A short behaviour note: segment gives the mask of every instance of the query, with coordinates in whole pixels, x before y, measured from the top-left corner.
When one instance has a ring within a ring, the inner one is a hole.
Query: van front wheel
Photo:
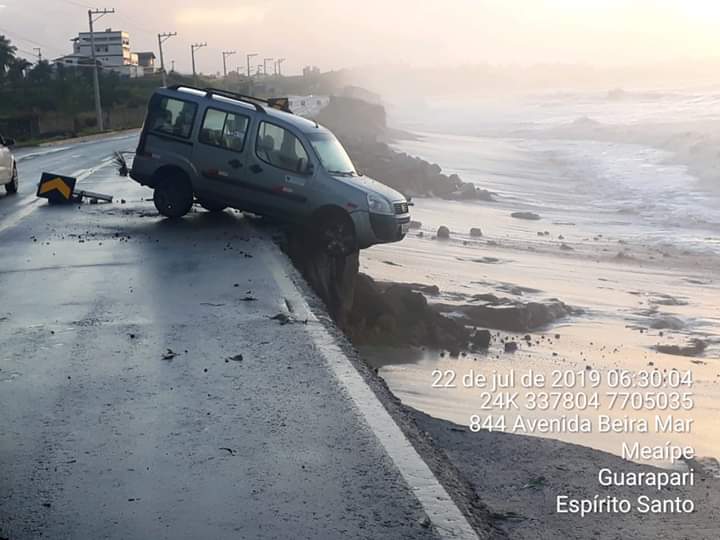
[[[333,256],[347,256],[358,250],[357,241],[353,223],[349,216],[340,214],[339,212],[333,212],[325,215],[321,218],[317,220],[312,228],[316,243],[320,249]]]
[[[154,203],[159,213],[168,218],[180,218],[189,212],[193,203],[193,196],[192,189],[189,182],[177,181],[167,181],[155,188],[153,198]]]

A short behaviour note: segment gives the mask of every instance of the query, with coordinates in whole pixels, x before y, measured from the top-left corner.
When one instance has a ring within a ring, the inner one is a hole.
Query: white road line
[[[19,204],[23,207],[18,210],[10,214],[0,222],[0,233],[15,226],[34,211],[38,206],[38,204],[41,200],[34,193],[23,198]],[[82,181],[101,169],[113,163],[114,157],[109,157],[104,160],[98,165],[89,169],[81,169],[69,175],[76,178],[78,182]]]
[[[21,154],[16,156],[16,161],[20,162],[26,160],[44,156],[55,153],[65,151],[70,147],[57,147],[59,148],[54,148],[25,154]]]
[[[340,386],[345,390],[400,472],[404,479],[443,539],[478,539],[477,535],[465,517],[429,468],[355,368],[335,340],[321,324],[307,325],[307,330]],[[267,238],[268,247],[264,254],[267,265],[282,293],[292,304],[298,318],[316,322],[318,321],[301,293],[289,277],[289,273],[293,271],[283,259],[271,239]]]

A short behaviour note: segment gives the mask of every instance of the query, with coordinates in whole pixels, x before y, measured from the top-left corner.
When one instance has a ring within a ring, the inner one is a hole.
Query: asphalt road
[[[161,220],[149,199],[151,192],[116,174],[110,163],[112,151],[133,149],[136,136],[124,135],[101,140],[19,152],[20,193],[0,200],[0,538],[15,540],[34,538],[124,539],[407,538],[470,537],[461,522],[454,529],[433,504],[432,481],[411,479],[424,468],[382,414],[333,345],[322,345],[329,339],[293,284],[293,271],[268,238],[240,213],[228,211],[216,216],[198,209],[181,221]],[[80,176],[79,187],[115,195],[114,204],[51,206],[33,196],[42,171]]]

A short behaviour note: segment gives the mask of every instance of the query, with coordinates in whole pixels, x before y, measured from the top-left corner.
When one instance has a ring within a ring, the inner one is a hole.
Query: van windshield
[[[324,133],[320,134],[314,134],[309,137],[310,142],[318,157],[322,165],[328,173],[333,174],[353,176],[357,174],[354,166],[349,156],[339,141],[331,133]]]

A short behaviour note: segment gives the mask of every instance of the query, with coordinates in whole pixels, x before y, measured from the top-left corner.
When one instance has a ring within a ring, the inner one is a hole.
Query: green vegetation
[[[6,36],[0,35],[0,132],[25,142],[81,135],[96,131],[92,70],[90,66],[72,66],[54,65],[44,61],[34,64],[16,56],[17,49]],[[111,130],[141,127],[148,99],[161,82],[160,73],[138,78],[124,77],[114,72],[100,69],[100,83],[105,126]],[[343,75],[339,72],[301,77],[272,76],[261,80],[251,81],[234,73],[223,79],[199,77],[195,85],[202,87],[213,87],[262,97],[315,94],[330,94],[338,87]],[[168,84],[193,84],[193,78],[172,71],[168,76]]]

